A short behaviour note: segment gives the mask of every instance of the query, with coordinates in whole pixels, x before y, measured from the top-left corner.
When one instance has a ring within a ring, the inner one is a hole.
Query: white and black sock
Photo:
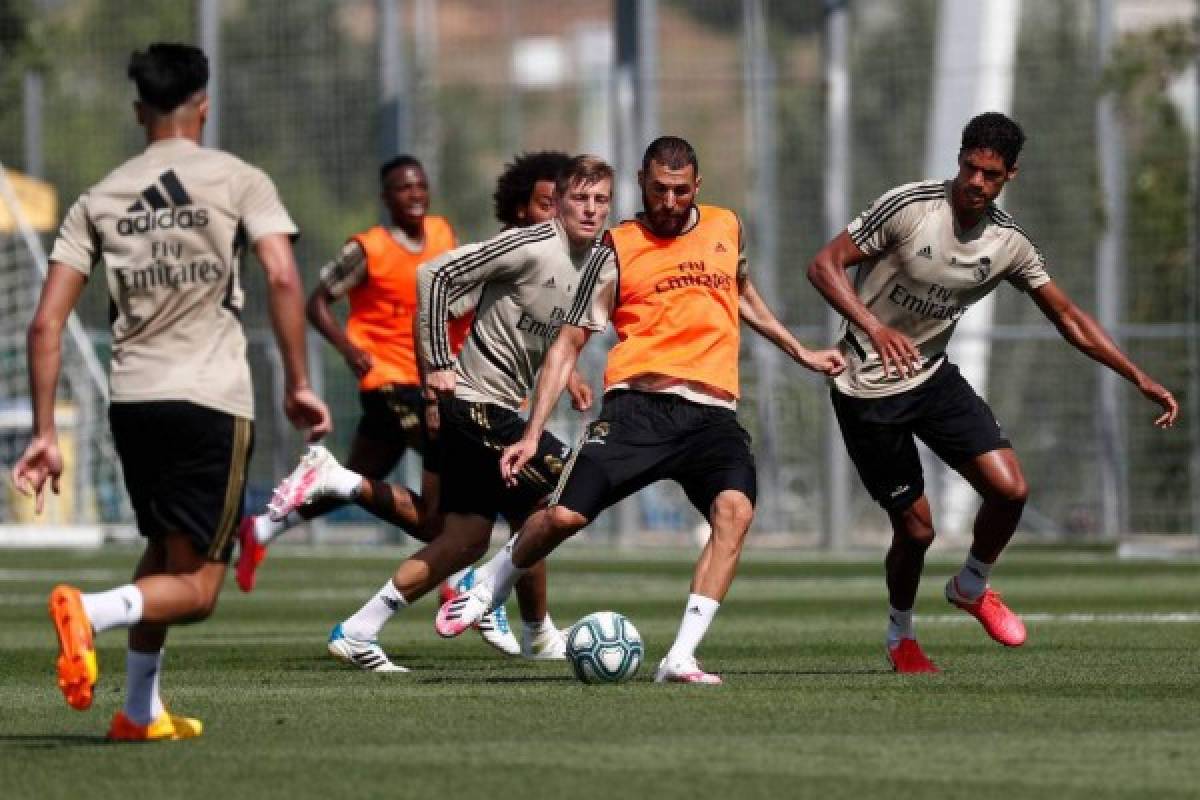
[[[692,592],[689,596],[676,638],[667,655],[666,662],[672,665],[687,664],[695,659],[695,651],[706,632],[719,608],[719,601]]]
[[[144,600],[140,590],[132,583],[103,592],[82,594],[81,601],[94,631],[98,633],[117,627],[130,627],[141,620]]]
[[[376,639],[381,629],[395,613],[407,606],[407,602],[390,578],[377,593],[354,614],[341,623],[343,633],[350,638],[368,641]]]

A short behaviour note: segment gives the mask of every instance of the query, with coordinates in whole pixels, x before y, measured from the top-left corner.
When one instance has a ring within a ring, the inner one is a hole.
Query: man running
[[[612,169],[593,156],[576,156],[566,167],[555,184],[559,218],[525,228],[510,229],[480,244],[461,247],[422,267],[418,276],[421,315],[420,342],[427,386],[441,395],[441,435],[445,463],[454,465],[443,480],[441,502],[446,516],[442,534],[403,563],[392,577],[362,608],[333,629],[328,647],[335,656],[370,671],[405,671],[389,660],[376,639],[390,617],[435,587],[445,577],[485,555],[496,516],[504,516],[514,532],[543,503],[569,455],[569,449],[547,432],[535,443],[533,460],[506,483],[497,459],[502,449],[518,439],[525,425],[517,413],[526,400],[544,358],[561,325],[585,300],[601,272],[614,272],[612,249],[598,242],[610,205]],[[342,492],[352,478],[331,459],[320,459],[281,492],[281,512],[327,492]],[[446,321],[474,307],[476,314],[471,334],[455,363],[446,333]]]
[[[646,148],[639,177],[645,212],[608,232],[617,260],[574,302],[538,380],[533,409],[521,439],[502,453],[501,470],[513,482],[535,462],[547,420],[587,339],[613,322],[618,341],[608,356],[603,407],[560,479],[549,509],[533,516],[514,540],[488,563],[475,587],[441,607],[435,627],[442,636],[456,636],[504,599],[521,573],[546,556],[605,509],[656,480],[677,481],[714,530],[698,560],[678,635],[655,675],[655,681],[718,685],[722,678],[701,668],[694,654],[732,582],[755,504],[756,473],[748,435],[737,422],[739,319],[805,367],[827,374],[838,374],[844,362],[837,350],[808,351],[776,318],[750,283],[740,220],[731,210],[694,203],[701,181],[696,154],[687,140],[665,135]]]
[[[916,641],[912,612],[926,552],[935,534],[914,437],[919,438],[942,460],[961,474],[982,497],[970,550],[961,571],[945,585],[946,600],[977,618],[992,639],[1011,647],[1026,641],[1025,625],[988,585],[989,573],[1015,531],[1029,490],[1018,459],[992,412],[944,355],[956,324],[968,307],[1006,281],[1029,295],[1070,344],[1134,383],[1144,396],[1164,409],[1154,424],[1169,428],[1179,413],[1174,397],[1123,355],[1099,324],[1075,305],[1047,274],[1042,256],[1027,234],[993,202],[1017,173],[1017,159],[1026,138],[1017,123],[994,111],[972,118],[963,131],[957,175],[951,180],[906,184],[884,194],[817,254],[807,273],[814,286],[846,320],[839,345],[849,368],[832,382],[831,397],[846,446],[868,491],[889,515],[894,537],[885,561],[890,607],[887,634],[887,655],[897,673],[938,672]],[[860,264],[853,285],[845,270]]]
[[[420,495],[400,485],[379,484],[389,495],[378,499],[389,509],[387,519],[422,541],[430,541],[440,525],[436,512],[438,476],[437,448],[427,446],[425,407],[413,341],[416,300],[416,267],[456,246],[454,232],[445,218],[427,214],[430,197],[428,178],[419,160],[402,154],[381,165],[381,196],[392,224],[378,225],[351,237],[334,260],[322,268],[320,282],[308,298],[307,313],[310,322],[342,356],[358,380],[363,413],[350,446],[347,467],[372,479],[383,481],[409,448],[423,454],[422,486]],[[241,549],[234,577],[243,591],[252,592],[269,544],[279,535],[304,521],[338,509],[345,502],[328,497],[281,517],[267,513],[243,519],[238,532]],[[333,315],[331,305],[345,296],[351,309],[344,331]],[[454,346],[464,340],[469,318],[455,323]]]
[[[63,468],[52,411],[60,364],[62,330],[96,264],[103,261],[114,311],[110,424],[139,529],[148,542],[130,583],[104,592],[86,593],[61,584],[50,593],[50,612],[59,639],[58,684],[71,708],[90,708],[99,671],[92,634],[119,627],[129,628],[124,705],[114,716],[108,735],[113,740],[172,740],[200,736],[202,722],[166,711],[159,690],[167,626],[204,620],[215,608],[232,548],[253,440],[253,395],[240,314],[243,303],[239,260],[249,244],[266,270],[271,318],[285,371],[284,410],[292,424],[317,438],[330,430],[329,411],[309,387],[305,362],[303,296],[290,242],[297,231],[267,174],[228,154],[198,146],[208,110],[208,62],[202,50],[181,44],[156,44],[133,54],[127,72],[137,87],[136,115],[149,143],[144,152],[121,165],[77,200],[66,216],[50,257],[49,271],[29,333],[29,360],[35,436],[12,472],[14,484],[42,507],[47,479],[56,493]]]

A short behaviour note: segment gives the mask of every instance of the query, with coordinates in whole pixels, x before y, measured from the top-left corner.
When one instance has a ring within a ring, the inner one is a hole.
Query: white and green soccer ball
[[[566,638],[566,654],[576,677],[586,683],[618,683],[629,679],[637,672],[643,660],[644,650],[641,636],[629,619],[619,613],[611,611],[599,611],[582,618],[568,630]]]

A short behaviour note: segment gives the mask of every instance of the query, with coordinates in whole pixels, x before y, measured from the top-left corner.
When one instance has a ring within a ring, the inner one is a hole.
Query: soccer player
[[[420,354],[425,367],[426,385],[441,395],[441,432],[444,463],[454,467],[444,473],[440,505],[446,516],[442,533],[401,565],[395,573],[365,605],[333,629],[328,647],[335,656],[369,671],[405,671],[388,659],[376,639],[385,622],[455,571],[474,563],[486,552],[495,518],[503,515],[514,532],[543,503],[569,455],[569,449],[547,432],[534,443],[530,462],[506,481],[500,471],[499,452],[521,436],[524,424],[517,412],[526,400],[550,344],[560,333],[561,322],[577,313],[601,273],[615,274],[612,249],[599,242],[610,204],[612,169],[600,159],[587,155],[574,157],[556,180],[557,218],[537,225],[507,230],[484,242],[458,248],[420,267],[418,278],[420,309]],[[292,481],[298,491],[284,493],[285,508],[347,484],[346,471],[325,458]],[[455,362],[446,332],[446,321],[474,307],[475,317],[470,337]]]
[[[750,282],[740,220],[732,210],[694,203],[701,181],[696,154],[687,140],[665,135],[648,145],[639,174],[644,212],[608,232],[617,261],[597,276],[572,306],[539,377],[532,412],[521,438],[501,455],[501,470],[510,482],[536,464],[546,422],[587,339],[612,321],[618,341],[609,354],[601,412],[563,473],[548,510],[533,516],[517,536],[481,570],[477,586],[441,607],[435,627],[442,636],[456,636],[506,596],[518,576],[610,506],[660,478],[677,481],[714,530],[697,563],[676,641],[657,669],[655,681],[718,685],[722,678],[701,668],[694,655],[732,581],[754,510],[756,473],[748,435],[737,422],[739,318],[807,369],[835,375],[844,367],[837,350],[809,351],[777,320]]]
[[[991,638],[1007,646],[1019,646],[1027,639],[1024,624],[988,585],[989,573],[1016,529],[1029,489],[1009,440],[988,407],[946,357],[945,350],[957,322],[969,306],[996,288],[1002,279],[1028,294],[1070,344],[1134,383],[1144,396],[1164,409],[1154,423],[1163,428],[1173,424],[1179,411],[1174,397],[1122,354],[1098,323],[1078,308],[1048,276],[1041,254],[1026,233],[993,202],[1017,173],[1017,159],[1026,137],[1016,123],[1001,113],[984,113],[970,120],[963,132],[956,176],[951,180],[905,184],[884,194],[818,253],[807,271],[812,284],[845,319],[840,346],[849,368],[832,382],[831,397],[846,446],[869,493],[888,513],[894,535],[885,563],[890,606],[887,639],[888,658],[897,672],[938,672],[917,643],[913,625],[913,607],[926,552],[935,534],[914,435],[967,480],[982,497],[970,550],[961,571],[945,585],[946,600],[977,618]],[[845,270],[860,265],[852,284]]]
[[[422,164],[410,155],[400,155],[384,163],[380,170],[381,196],[392,224],[376,226],[350,237],[335,259],[322,268],[320,282],[308,298],[307,313],[310,323],[333,345],[359,380],[361,417],[350,448],[346,467],[378,482],[378,502],[386,519],[422,541],[429,541],[441,525],[436,512],[438,477],[437,446],[427,446],[426,412],[413,341],[416,300],[416,270],[419,264],[455,247],[454,232],[445,218],[427,214],[431,191]],[[241,547],[235,577],[242,591],[251,591],[271,540],[303,521],[327,513],[345,503],[330,497],[282,516],[265,513],[242,520],[238,534]],[[422,493],[382,482],[410,447],[423,454]],[[329,307],[344,296],[351,307],[344,331]],[[461,345],[470,318],[455,323],[454,344]]]
[[[137,85],[136,113],[149,145],[82,195],[67,213],[51,255],[49,271],[29,333],[29,364],[34,410],[34,438],[12,472],[15,485],[42,505],[47,481],[56,493],[63,467],[54,426],[53,403],[60,364],[62,330],[96,264],[103,260],[113,308],[110,424],[139,528],[148,541],[131,583],[103,592],[85,594],[65,584],[54,587],[48,603],[59,641],[58,684],[70,706],[83,711],[91,706],[99,670],[92,635],[117,627],[129,628],[125,699],[107,734],[114,740],[190,739],[203,731],[200,721],[167,713],[158,689],[168,626],[204,620],[215,608],[233,543],[253,440],[253,394],[239,314],[243,304],[239,258],[251,246],[266,270],[271,318],[285,371],[284,411],[295,427],[307,427],[314,438],[330,431],[330,412],[309,387],[305,362],[303,295],[289,239],[298,232],[266,174],[231,155],[198,146],[207,111],[208,62],[202,50],[181,44],[155,44],[132,55],[127,74]]]

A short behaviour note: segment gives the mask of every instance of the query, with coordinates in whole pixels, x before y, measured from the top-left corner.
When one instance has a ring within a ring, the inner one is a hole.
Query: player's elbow
[[[32,320],[27,330],[27,347],[29,352],[34,352],[42,349],[48,345],[53,345],[60,341],[64,320],[56,319],[46,314],[38,313]]]
[[[830,271],[832,267],[824,257],[825,254],[823,250],[810,264],[806,271],[806,275],[810,283],[819,290],[824,289],[828,284]]]

